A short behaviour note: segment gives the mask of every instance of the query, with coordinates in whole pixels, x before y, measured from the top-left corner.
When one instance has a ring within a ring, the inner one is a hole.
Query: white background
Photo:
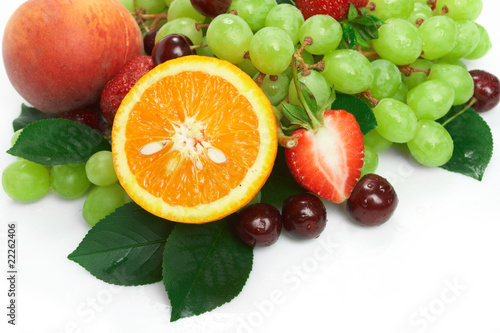
[[[378,173],[390,179],[395,187],[400,199],[399,207],[390,222],[378,228],[361,228],[347,221],[342,206],[328,205],[328,225],[321,237],[313,241],[297,242],[284,235],[270,248],[256,250],[253,271],[241,294],[231,302],[207,314],[169,323],[169,301],[161,283],[142,287],[116,287],[97,280],[77,264],[66,259],[89,230],[81,215],[83,200],[64,201],[52,193],[36,203],[19,205],[0,191],[0,212],[2,222],[0,228],[0,326],[11,332],[93,332],[124,333],[141,331],[160,332],[314,332],[371,333],[462,332],[500,333],[500,240],[500,225],[498,216],[500,152],[498,143],[491,162],[482,182],[436,168],[425,168],[417,165],[406,156],[393,150],[381,154]],[[0,69],[0,166],[2,170],[16,158],[4,153],[9,148],[12,131],[11,122],[19,113],[23,100],[11,86],[2,65]],[[498,15],[500,8],[498,1],[485,0],[483,12],[478,20],[490,33],[494,46],[488,55],[480,60],[468,63],[470,69],[485,69],[500,77],[500,44]],[[8,222],[16,222],[18,239],[17,326],[7,325],[7,257],[6,236]],[[500,142],[500,107],[483,115],[492,130],[495,142]],[[0,16],[1,34],[9,16],[22,1],[3,1]]]

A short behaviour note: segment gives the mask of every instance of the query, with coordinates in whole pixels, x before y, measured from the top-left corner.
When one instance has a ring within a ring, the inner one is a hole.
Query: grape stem
[[[203,28],[208,28],[209,26],[209,24],[205,24],[197,22],[196,21],[195,26],[196,30],[199,31]]]
[[[477,102],[477,99],[474,97],[472,97],[468,104],[465,105],[465,107],[444,122],[442,124],[443,127],[460,115],[470,108],[471,108],[473,104]]]
[[[379,102],[380,101],[375,98],[374,98],[368,89],[358,94],[358,97],[363,97],[367,99],[373,106],[374,107],[378,105]]]
[[[138,8],[137,5],[136,0],[133,0],[134,9],[134,13],[131,15],[135,15],[138,22],[145,30],[147,32],[156,28],[160,20],[165,19],[167,19],[167,15],[166,13],[154,14],[146,14],[146,10],[142,8]],[[145,22],[145,20],[153,20],[152,24],[148,26]]]
[[[412,73],[419,72],[425,73],[428,76],[430,73],[430,69],[424,70],[426,69],[422,69],[414,68],[410,67],[410,65],[401,65],[403,66],[398,66],[398,69],[407,77],[411,76]]]

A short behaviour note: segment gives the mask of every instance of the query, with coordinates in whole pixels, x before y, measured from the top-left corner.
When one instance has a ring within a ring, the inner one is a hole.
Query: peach
[[[6,25],[3,38],[2,51],[6,72],[13,86],[24,99],[34,107],[48,114],[58,114],[90,105],[98,102],[104,85],[130,58],[143,53],[143,42],[140,28],[132,16],[118,0],[29,0],[21,5],[12,15]]]

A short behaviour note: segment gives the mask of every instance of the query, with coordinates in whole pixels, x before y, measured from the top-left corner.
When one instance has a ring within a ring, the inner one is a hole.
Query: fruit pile
[[[482,0],[397,0],[389,2],[382,0],[297,0],[294,4],[273,0],[137,0],[104,1],[92,0],[89,6],[103,6],[104,2],[113,4],[112,14],[127,11],[128,49],[106,55],[99,64],[113,67],[104,75],[87,70],[96,60],[70,46],[71,58],[57,48],[59,59],[46,48],[42,54],[23,53],[25,44],[33,41],[12,42],[13,30],[27,19],[36,23],[36,14],[55,0],[38,0],[20,8],[9,22],[3,44],[6,70],[15,88],[34,108],[23,106],[23,115],[14,122],[15,133],[9,153],[20,157],[2,172],[2,187],[12,199],[27,203],[44,197],[51,189],[63,198],[72,199],[86,195],[82,216],[93,227],[125,203],[134,202],[153,215],[176,222],[203,223],[231,217],[232,230],[250,247],[274,244],[284,228],[292,238],[307,239],[319,237],[327,222],[325,202],[344,203],[350,220],[371,227],[388,221],[399,203],[396,191],[386,179],[376,173],[379,153],[393,145],[404,148],[422,166],[440,167],[481,179],[492,153],[492,135],[471,141],[472,129],[489,129],[478,113],[493,109],[500,102],[499,78],[483,70],[469,71],[461,59],[481,59],[492,46],[487,31],[475,21],[483,6]],[[74,68],[73,77],[53,71],[52,61],[43,62],[44,58]],[[80,26],[78,33],[92,45],[99,42],[96,32]],[[485,147],[467,146],[467,151],[480,156],[474,159],[461,155],[468,141],[480,142]],[[26,71],[18,70],[26,63],[34,66]],[[107,22],[116,22],[118,18],[102,18]],[[87,8],[78,8],[85,18]],[[28,78],[18,74],[29,72]]]

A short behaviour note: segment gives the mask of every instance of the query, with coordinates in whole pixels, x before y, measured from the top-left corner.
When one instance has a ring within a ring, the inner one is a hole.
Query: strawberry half
[[[141,55],[132,58],[124,64],[122,68],[107,82],[101,94],[100,105],[104,117],[110,126],[112,125],[115,115],[124,97],[136,83],[140,78],[155,67],[151,56]]]
[[[352,114],[344,110],[328,110],[323,113],[323,125],[314,131],[302,128],[293,132],[290,136],[298,138],[297,147],[285,149],[286,162],[295,180],[303,187],[321,197],[336,203],[341,203],[349,197],[361,174],[360,170],[363,166],[364,150],[363,135],[355,118]]]
[[[368,0],[295,0],[296,6],[302,13],[305,19],[318,14],[324,14],[329,15],[333,17],[338,21],[339,21],[346,17],[349,11],[350,2],[357,8],[365,7],[368,3]]]

